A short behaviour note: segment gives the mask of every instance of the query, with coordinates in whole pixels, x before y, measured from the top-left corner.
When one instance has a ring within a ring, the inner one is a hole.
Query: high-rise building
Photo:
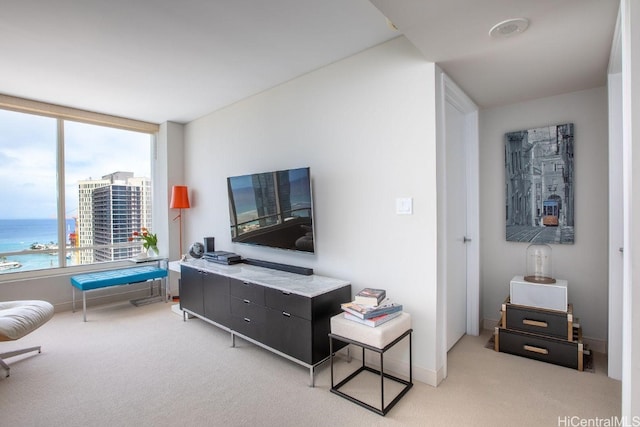
[[[104,176],[98,180],[79,181],[79,200],[77,232],[80,247],[98,247],[89,251],[80,251],[80,264],[114,260],[130,258],[139,252],[139,247],[99,247],[121,244],[125,246],[134,231],[138,231],[142,228],[150,228],[152,220],[151,211],[151,182],[149,178],[143,177],[134,177],[132,172],[117,172]]]

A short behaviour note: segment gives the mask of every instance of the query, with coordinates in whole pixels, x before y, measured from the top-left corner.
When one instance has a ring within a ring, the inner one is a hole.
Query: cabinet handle
[[[246,304],[249,304],[250,302],[250,300],[245,299],[242,301]]]
[[[292,314],[283,311],[282,314],[287,317],[290,317],[291,315]]]
[[[250,282],[244,281],[243,280],[243,284],[247,286],[251,285],[250,284]]]
[[[523,319],[523,324],[531,326],[546,328],[548,327],[548,323],[543,321],[539,321],[527,319]]]
[[[548,349],[528,345],[524,345],[524,350],[540,354],[544,355],[548,355],[549,353]]]
[[[251,319],[245,317],[244,320],[246,322],[250,323],[251,321]]]

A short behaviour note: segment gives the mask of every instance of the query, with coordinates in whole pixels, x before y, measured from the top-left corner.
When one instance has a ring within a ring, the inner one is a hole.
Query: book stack
[[[372,327],[378,326],[398,316],[402,313],[402,305],[391,301],[386,296],[386,291],[382,289],[365,288],[356,295],[353,301],[341,304],[341,307],[344,312],[344,318],[350,320]]]

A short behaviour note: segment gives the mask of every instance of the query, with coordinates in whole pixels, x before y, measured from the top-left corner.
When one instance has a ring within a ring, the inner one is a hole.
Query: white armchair
[[[51,319],[54,313],[53,305],[46,301],[34,300],[24,300],[22,301],[16,301],[0,302],[0,342],[5,341],[10,341],[19,339],[35,330]],[[0,367],[6,371],[6,377],[9,377],[10,367],[3,359],[19,355],[33,351],[41,352],[41,346],[36,346],[23,349],[0,353]]]

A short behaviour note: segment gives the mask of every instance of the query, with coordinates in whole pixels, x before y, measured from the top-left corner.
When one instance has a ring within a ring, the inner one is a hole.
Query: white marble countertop
[[[229,265],[219,264],[201,259],[191,259],[184,261],[171,261],[168,268],[173,271],[179,271],[182,265],[244,281],[250,282],[287,292],[308,297],[313,297],[349,285],[348,281],[317,275],[308,276],[255,266],[242,263]]]

